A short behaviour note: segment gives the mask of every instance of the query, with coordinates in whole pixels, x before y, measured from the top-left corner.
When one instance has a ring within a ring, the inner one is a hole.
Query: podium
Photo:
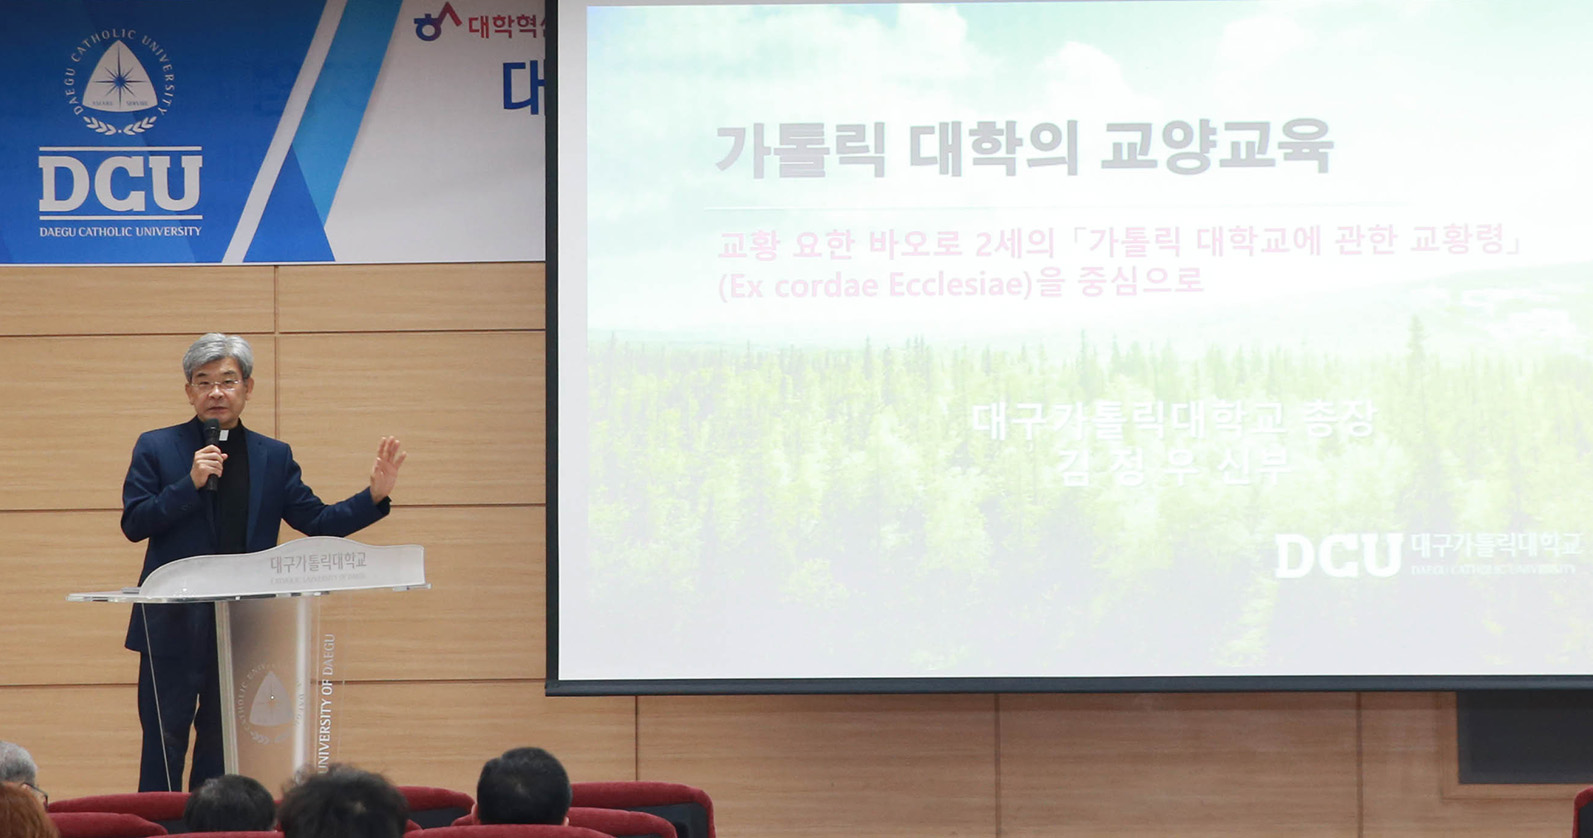
[[[133,603],[150,605],[213,602],[216,610],[218,669],[222,701],[225,772],[252,776],[270,789],[281,788],[303,767],[321,771],[334,759],[341,708],[339,636],[322,625],[319,597],[332,592],[370,590],[406,591],[426,588],[423,548],[417,545],[373,546],[342,538],[319,536],[295,540],[255,553],[195,556],[171,562],[152,571],[139,588],[68,594],[68,601]]]

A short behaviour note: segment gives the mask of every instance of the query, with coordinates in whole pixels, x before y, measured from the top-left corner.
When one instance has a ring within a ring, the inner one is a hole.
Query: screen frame
[[[560,360],[567,357],[560,344],[562,310],[560,306],[560,182],[561,20],[565,4],[581,8],[622,5],[742,5],[724,0],[671,0],[631,3],[608,0],[547,0],[546,83],[546,320],[546,657],[545,690],[548,696],[951,694],[1092,693],[1380,692],[1576,690],[1593,690],[1593,675],[1472,674],[1436,675],[1267,675],[1075,677],[984,677],[838,678],[566,679],[560,677],[560,463]],[[1139,2],[1143,0],[1031,0],[1035,2]],[[813,5],[805,0],[765,0],[772,5]],[[861,3],[865,0],[830,0],[823,5]],[[1241,4],[1252,0],[1221,0]]]

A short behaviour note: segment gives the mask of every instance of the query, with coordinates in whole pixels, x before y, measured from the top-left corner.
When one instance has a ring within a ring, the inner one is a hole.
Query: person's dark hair
[[[572,791],[568,776],[562,765],[551,753],[539,748],[524,747],[510,750],[486,763],[483,767],[476,790],[477,816],[482,824],[563,824],[571,807]]]
[[[227,774],[208,780],[188,798],[182,818],[191,832],[232,831],[268,831],[272,829],[276,819],[276,804],[270,792],[255,779],[241,775]]]
[[[408,820],[407,805],[401,793],[381,775],[344,765],[332,765],[326,773],[310,774],[287,791],[278,810],[278,824],[286,838],[401,838]]]

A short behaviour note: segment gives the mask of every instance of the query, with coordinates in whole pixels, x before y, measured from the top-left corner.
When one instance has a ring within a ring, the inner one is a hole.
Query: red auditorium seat
[[[424,829],[448,826],[458,818],[473,811],[475,801],[467,794],[449,789],[425,786],[397,786],[409,809],[409,819]]]
[[[123,813],[99,812],[51,812],[49,816],[57,828],[62,838],[149,838],[168,834],[164,827],[135,815]]]
[[[572,826],[534,825],[479,825],[472,825],[440,827],[425,830],[423,838],[613,838],[605,833],[590,829]]]
[[[569,813],[569,825],[592,829],[617,838],[677,838],[676,830],[668,820],[648,813],[628,810],[580,807],[572,807]],[[478,825],[479,821],[474,813],[455,820],[453,826]]]
[[[574,805],[580,807],[619,809],[644,812],[662,817],[673,825],[679,838],[716,838],[711,798],[702,790],[691,786],[673,783],[640,781],[614,781],[610,782],[580,782],[572,784]]]
[[[210,832],[198,832],[186,833],[186,838],[282,838],[282,833],[274,831],[212,831]]]
[[[130,814],[158,824],[170,832],[184,830],[183,813],[190,795],[187,791],[167,792],[156,791],[118,794],[95,795],[51,801],[48,807],[49,813],[74,813],[93,812]]]
[[[1575,796],[1573,804],[1574,808],[1571,838],[1578,838],[1582,836],[1593,838],[1593,808],[1588,805],[1593,802],[1593,787],[1589,787],[1582,790]]]

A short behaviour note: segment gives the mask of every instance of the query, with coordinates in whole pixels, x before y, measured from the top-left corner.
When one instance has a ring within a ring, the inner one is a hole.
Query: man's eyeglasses
[[[47,807],[49,802],[49,795],[36,785],[30,782],[24,782],[21,784],[25,787],[40,801],[42,805]]]
[[[231,378],[228,378],[216,381],[193,381],[189,382],[189,386],[201,393],[208,393],[213,389],[218,387],[225,392],[233,392],[238,388],[241,383],[241,379]]]

